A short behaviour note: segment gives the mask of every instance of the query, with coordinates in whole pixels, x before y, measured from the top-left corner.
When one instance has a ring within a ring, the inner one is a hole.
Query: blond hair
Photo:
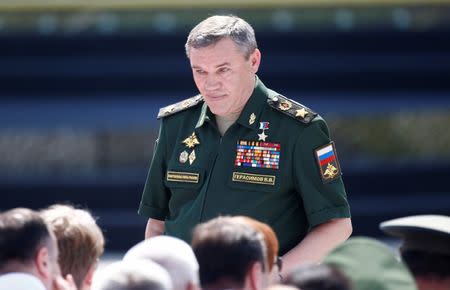
[[[104,248],[104,238],[101,230],[92,215],[87,210],[74,208],[73,206],[56,204],[49,207],[41,211],[42,216],[56,236],[59,252],[58,262],[63,276],[71,273],[77,286],[80,290],[84,280],[90,268],[94,266],[98,259],[103,254]]]

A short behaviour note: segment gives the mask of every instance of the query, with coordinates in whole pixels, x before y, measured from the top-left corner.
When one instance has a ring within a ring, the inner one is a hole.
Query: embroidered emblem
[[[261,134],[258,134],[258,141],[266,141],[266,138],[269,136],[265,134],[265,130],[268,130],[269,128],[269,122],[260,122],[260,126],[259,129],[263,131],[262,132]]]
[[[188,153],[187,151],[183,151],[182,153],[181,151],[179,158],[179,162],[184,164],[188,159]]]
[[[189,108],[195,106],[200,103],[203,102],[203,97],[200,95],[198,95],[193,97],[174,104],[165,107],[160,109],[157,118],[158,119],[169,116],[178,112],[180,112]]]
[[[196,134],[195,136],[195,132],[194,131],[191,135],[181,142],[183,143],[189,148],[194,148],[195,146],[200,144],[200,142],[198,140]]]
[[[237,143],[235,166],[278,169],[279,169],[280,149],[280,144],[276,143],[253,141],[249,141],[239,140]]]
[[[286,100],[281,100],[283,101],[280,101],[279,105],[279,109],[283,111],[287,111],[288,110],[292,107],[292,103]]]
[[[167,181],[181,182],[194,183],[198,183],[199,181],[199,175],[198,173],[180,172],[171,171],[167,171],[166,178]]]
[[[253,112],[250,116],[249,120],[249,124],[251,125],[254,124],[254,123],[256,119],[256,116]]]
[[[315,150],[316,158],[320,169],[321,177],[323,182],[329,182],[337,178],[341,175],[341,172],[338,160],[335,151],[334,142],[332,142]]]
[[[269,185],[274,186],[276,177],[272,175],[253,174],[247,173],[237,172],[233,172],[232,179],[232,181],[236,182],[253,183],[258,184]]]
[[[191,166],[193,162],[194,162],[196,158],[195,150],[193,150],[189,155],[189,162]]]

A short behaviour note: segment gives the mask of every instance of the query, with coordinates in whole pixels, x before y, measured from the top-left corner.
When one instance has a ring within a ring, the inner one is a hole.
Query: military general
[[[284,259],[283,273],[287,273],[300,263],[320,262],[329,251],[347,239],[352,231],[350,212],[335,146],[330,137],[326,123],[316,112],[268,88],[256,74],[261,61],[261,53],[257,46],[253,28],[243,19],[233,16],[213,16],[204,20],[191,30],[185,46],[195,83],[200,94],[175,104],[160,109],[158,117],[161,121],[160,129],[139,209],[139,214],[149,218],[146,229],[146,237],[162,234],[172,235],[190,242],[192,230],[197,224],[221,215],[246,215],[268,224],[275,230],[280,242],[280,251]]]

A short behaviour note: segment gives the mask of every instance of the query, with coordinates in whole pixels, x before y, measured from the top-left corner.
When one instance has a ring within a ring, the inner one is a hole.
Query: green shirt
[[[335,151],[331,153],[334,161],[330,161],[331,171],[326,172],[327,167],[320,165],[317,150],[331,143],[327,126],[322,118],[310,110],[268,89],[258,79],[254,91],[237,121],[221,136],[215,122],[215,118],[201,98],[197,97],[198,103],[180,102],[174,112],[163,117],[158,138],[138,213],[145,216],[165,221],[166,234],[178,237],[190,243],[191,233],[195,225],[220,215],[245,215],[269,224],[275,231],[280,243],[280,254],[284,254],[299,243],[311,228],[334,218],[351,217]],[[165,113],[174,109],[172,105]]]

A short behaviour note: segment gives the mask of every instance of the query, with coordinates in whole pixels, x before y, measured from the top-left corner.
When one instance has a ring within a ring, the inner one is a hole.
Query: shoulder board
[[[275,109],[301,122],[306,124],[311,122],[318,114],[307,107],[293,100],[287,98],[281,95],[276,95],[274,96],[268,97],[267,101],[270,106]]]
[[[200,94],[185,100],[176,103],[162,108],[159,111],[157,118],[158,119],[177,113],[192,107],[198,104],[203,101],[203,97]]]

